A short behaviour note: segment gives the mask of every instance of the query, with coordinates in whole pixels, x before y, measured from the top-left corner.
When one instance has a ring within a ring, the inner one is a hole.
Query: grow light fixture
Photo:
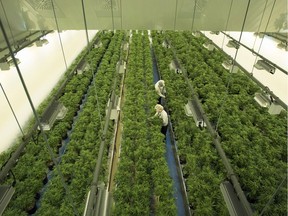
[[[254,99],[261,107],[268,108],[268,113],[272,115],[276,115],[280,114],[283,109],[283,107],[279,104],[274,99],[271,95],[262,93],[257,92],[259,93],[255,93]]]
[[[278,45],[277,43],[277,46],[279,49],[285,49],[283,50],[288,51],[288,42],[282,42],[284,41],[280,42]]]
[[[110,102],[112,103],[111,113],[110,116],[110,120],[116,120],[118,118],[119,112],[118,112],[120,109],[120,104],[121,100],[116,94],[113,98],[113,96],[109,97],[106,108],[106,115],[107,115]]]
[[[219,35],[220,33],[220,31],[210,31],[210,34],[214,34]]]
[[[124,74],[126,70],[126,61],[121,61],[123,62],[118,62],[116,67],[116,71],[117,70],[119,74]]]
[[[171,47],[168,41],[165,39],[162,44],[162,47],[166,48],[170,48]]]
[[[7,60],[2,60],[0,63],[0,69],[3,70],[10,70],[10,65]]]
[[[256,64],[255,63],[254,67],[260,70],[265,70],[270,73],[273,74],[274,74],[276,69],[274,68],[276,67],[274,67],[267,62],[263,60],[258,60]]]
[[[259,38],[263,38],[264,37],[264,33],[259,32],[255,32],[254,34],[257,38],[258,35]]]
[[[129,49],[129,43],[127,42],[123,44],[123,50],[126,51]]]
[[[255,93],[254,100],[262,107],[269,107],[271,103],[271,101],[268,94],[259,93]]]
[[[46,39],[40,39],[35,42],[35,43],[37,47],[42,47],[42,46],[47,44],[50,42]]]
[[[204,47],[210,51],[212,51],[215,47],[212,42],[213,41],[208,40],[210,41],[206,41],[203,45]]]
[[[82,59],[80,63],[78,65],[76,69],[75,74],[81,74],[86,71],[90,69],[90,66],[88,62],[86,61],[84,60],[86,59]]]
[[[222,65],[225,69],[229,70],[230,73],[237,73],[239,71],[239,67],[236,65],[234,64],[233,66],[233,59],[226,59],[228,60],[224,60],[222,64]]]
[[[101,41],[98,41],[98,42],[94,44],[94,48],[99,48],[103,46],[101,45],[103,45]]]
[[[205,122],[202,114],[201,113],[199,108],[194,100],[190,100],[184,107],[185,113],[188,116],[192,116],[194,120],[197,127],[206,127],[206,123]]]
[[[234,40],[229,40],[229,41],[226,46],[232,48],[239,49],[240,46],[238,42]]]
[[[200,37],[200,32],[199,31],[195,31],[191,33],[193,34],[192,35],[196,37]]]
[[[175,59],[171,61],[169,65],[169,69],[173,71],[177,74],[182,74],[182,69],[181,71],[180,65],[177,60],[178,59]]]
[[[14,46],[15,46],[16,49],[18,49],[22,47],[26,47],[31,45],[31,40],[28,38],[24,38],[24,39],[17,41]]]
[[[4,185],[0,185],[0,215],[2,215],[2,214],[9,203],[15,191],[15,190],[12,186]]]
[[[7,63],[11,66],[15,66],[14,62],[11,56],[8,56],[7,59]],[[21,63],[19,59],[17,58],[15,58],[17,64],[20,64]]]
[[[225,69],[230,70],[233,64],[233,60],[231,59],[226,59],[228,60],[224,60],[222,64],[222,65]]]
[[[66,114],[68,109],[61,103],[57,101],[56,101],[52,103],[44,113],[41,119],[40,123],[44,131],[45,130],[50,130],[57,118],[58,119],[62,119],[64,118]],[[38,125],[38,130],[40,130],[39,126]]]

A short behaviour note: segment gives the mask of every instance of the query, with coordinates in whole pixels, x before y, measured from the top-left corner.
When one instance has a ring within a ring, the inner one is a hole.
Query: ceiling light
[[[220,33],[220,31],[210,31],[210,34],[214,34],[219,35]]]
[[[229,40],[229,41],[226,46],[232,48],[239,49],[240,46],[238,42],[234,40]]]
[[[260,70],[265,70],[272,74],[274,74],[276,69],[274,68],[276,67],[274,67],[267,62],[263,60],[258,60],[256,64],[255,63],[254,67]]]

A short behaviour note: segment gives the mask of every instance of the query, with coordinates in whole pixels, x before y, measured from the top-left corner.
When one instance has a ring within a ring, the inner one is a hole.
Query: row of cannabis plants
[[[65,194],[64,189],[61,184],[60,178],[56,175],[48,185],[48,190],[45,194],[42,201],[40,210],[36,215],[53,215],[57,213],[57,215],[73,215],[77,214],[81,215],[84,211],[85,200],[93,178],[93,173],[96,163],[100,144],[102,139],[103,127],[106,113],[105,112],[107,102],[112,90],[111,88],[116,72],[115,68],[120,56],[120,49],[123,38],[123,33],[118,32],[113,37],[98,68],[95,76],[87,94],[85,103],[71,133],[69,145],[61,160],[60,166],[65,182],[68,186],[70,194]],[[106,146],[102,163],[99,181],[103,181],[106,183],[108,174],[107,165],[107,158],[113,130],[112,121],[109,128],[105,145]],[[76,212],[71,206],[71,201],[77,207]]]
[[[261,89],[254,83],[243,73],[231,73],[222,66],[225,56],[222,51],[218,50],[209,51],[202,46],[206,40],[204,37],[196,38],[189,32],[168,32],[164,35],[171,43],[182,65],[187,71],[188,76],[192,85],[195,89],[206,113],[220,136],[223,149],[230,160],[233,168],[238,177],[242,188],[255,213],[259,214],[271,198],[285,175],[287,166],[287,114],[284,110],[280,115],[270,115],[267,108],[260,107],[253,99],[255,93]],[[265,215],[284,215],[287,211],[287,191],[286,187],[282,187],[266,210]]]
[[[59,209],[61,202],[66,200],[63,184],[55,179],[59,179],[57,170],[53,170],[55,164],[53,163],[52,156],[47,149],[47,144],[42,135],[36,131],[31,142],[27,144],[24,154],[19,160],[13,171],[16,178],[16,190],[9,205],[7,210],[5,210],[4,215],[25,215],[33,213],[39,208],[37,212],[44,212],[40,215],[58,215]],[[103,46],[100,48],[91,50],[86,60],[90,62],[90,70],[86,71],[82,74],[74,75],[64,88],[62,96],[59,99],[68,110],[65,118],[60,121],[56,121],[53,127],[49,132],[45,132],[49,146],[51,147],[53,156],[60,165],[62,159],[63,153],[58,151],[64,149],[67,144],[74,133],[77,134],[79,130],[74,125],[82,106],[83,100],[93,79],[94,74],[109,44],[113,34],[104,34],[99,36]],[[78,160],[85,160],[83,157],[94,158],[90,153],[81,155],[79,151]],[[45,197],[53,194],[49,199],[54,204],[48,205],[45,201]],[[77,191],[77,196],[69,189],[71,196],[78,197],[78,194],[84,194]],[[84,143],[77,143],[78,146],[85,148]],[[48,187],[47,182],[49,178],[48,184],[52,186],[52,179],[54,187]],[[75,180],[77,181],[77,176],[73,176]],[[65,179],[68,182],[73,179]],[[69,155],[74,158],[75,154]],[[86,168],[91,166],[89,163]],[[72,145],[68,145],[73,149]],[[12,181],[11,177],[8,181]],[[78,182],[82,182],[79,178]],[[90,149],[92,147],[90,142]],[[84,199],[81,195],[80,198]]]
[[[167,93],[165,101],[170,115],[173,130],[176,138],[177,152],[178,153],[186,188],[188,198],[189,206],[193,215],[214,215],[216,211],[218,215],[228,215],[228,213],[219,187],[221,182],[225,180],[225,174],[224,169],[215,149],[213,146],[212,139],[206,130],[200,130],[196,125],[192,117],[186,116],[184,108],[185,105],[191,97],[191,94],[182,74],[177,74],[174,70],[170,70],[169,65],[172,61],[174,59],[172,50],[163,45],[165,35],[151,31],[153,47],[156,57],[158,67],[162,77],[165,81],[166,89]]]
[[[99,39],[99,34],[102,32],[98,32],[98,33],[80,53],[74,60],[71,64],[67,69],[65,73],[59,80],[51,91],[49,95],[43,100],[37,109],[37,113],[39,114],[44,113],[47,108],[51,102],[54,98],[58,98],[62,91],[73,75],[73,74],[78,67],[78,66],[82,59],[86,56],[88,51],[88,47],[90,47],[94,45]],[[0,164],[4,164],[11,156],[11,155],[19,146],[23,141],[23,139],[29,139],[29,133],[34,130],[35,124],[37,124],[35,119],[33,115],[22,128],[23,131],[25,135],[24,137],[17,137],[11,147],[5,151],[0,154]],[[101,58],[101,55],[98,56]]]
[[[147,31],[137,33],[133,31],[128,58],[127,70],[124,85],[124,101],[121,121],[123,124],[123,129],[121,145],[119,165],[115,179],[116,185],[114,195],[113,215],[176,215],[175,199],[173,197],[173,193],[172,180],[169,175],[168,167],[164,156],[165,152],[165,144],[163,141],[164,137],[160,132],[162,123],[160,119],[147,120],[154,114],[154,107],[157,102],[157,96],[154,91],[153,77],[152,72],[152,60],[149,47],[149,43]]]

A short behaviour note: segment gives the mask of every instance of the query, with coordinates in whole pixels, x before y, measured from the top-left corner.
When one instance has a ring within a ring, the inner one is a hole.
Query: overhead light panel
[[[226,46],[232,48],[239,49],[240,46],[238,42],[234,40],[229,40],[229,41]]]
[[[263,60],[258,60],[256,64],[255,63],[254,67],[260,70],[265,70],[272,74],[274,74],[276,69],[276,68],[271,65],[267,62]]]

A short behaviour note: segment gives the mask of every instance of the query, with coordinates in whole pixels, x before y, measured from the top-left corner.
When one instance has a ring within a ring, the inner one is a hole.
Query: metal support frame
[[[96,202],[98,194],[98,183],[99,175],[103,157],[105,144],[107,131],[109,126],[111,112],[113,105],[113,103],[112,103],[115,99],[115,93],[116,92],[112,91],[111,98],[106,115],[105,123],[102,135],[102,138],[99,150],[95,170],[94,168],[93,181],[92,179],[90,194],[89,199],[87,203],[87,210],[85,215],[83,216],[91,216],[95,215],[96,207]],[[115,76],[115,77],[112,89],[115,89],[116,87],[117,76]]]

